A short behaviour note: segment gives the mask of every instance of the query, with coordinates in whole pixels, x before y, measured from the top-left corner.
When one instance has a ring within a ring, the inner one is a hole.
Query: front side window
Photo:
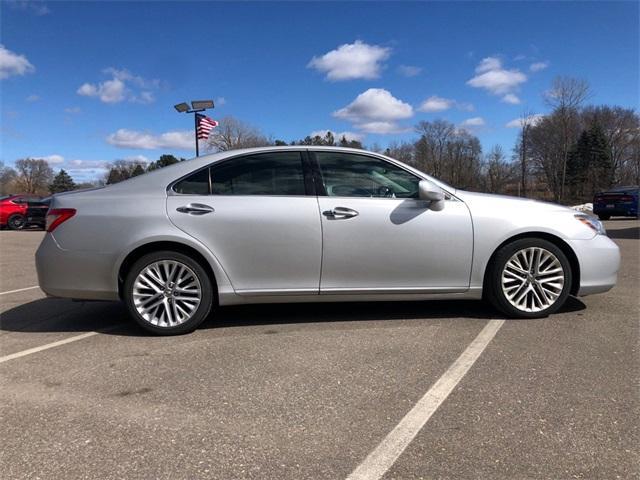
[[[287,196],[305,196],[305,186],[301,152],[274,152],[272,153],[257,154],[233,159],[211,167],[211,175],[212,195],[264,195]]]
[[[418,186],[420,179],[416,176],[389,162],[369,156],[337,152],[316,152],[315,155],[318,161],[325,190],[328,196],[345,197],[400,198],[418,198]]]

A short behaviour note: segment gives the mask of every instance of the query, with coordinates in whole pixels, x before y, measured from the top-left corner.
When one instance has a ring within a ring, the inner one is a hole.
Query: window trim
[[[238,154],[209,164],[194,170],[171,182],[167,187],[167,196],[192,196],[231,197],[269,197],[300,198],[313,197],[317,196],[314,186],[312,169],[307,150],[303,149],[285,150],[276,149],[257,152]],[[212,193],[212,182],[211,169],[241,158],[251,157],[265,154],[284,153],[297,153],[300,157],[302,169],[305,195],[221,195]],[[208,176],[209,180],[208,193],[204,195],[186,193],[182,193],[175,191],[175,186],[179,183],[192,175],[196,174],[204,169],[208,169]]]

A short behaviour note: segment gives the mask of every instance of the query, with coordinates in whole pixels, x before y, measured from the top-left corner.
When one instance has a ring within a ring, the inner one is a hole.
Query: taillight
[[[47,212],[46,221],[46,231],[51,232],[55,230],[61,224],[75,215],[77,209],[67,208],[60,208],[58,209],[51,209]]]

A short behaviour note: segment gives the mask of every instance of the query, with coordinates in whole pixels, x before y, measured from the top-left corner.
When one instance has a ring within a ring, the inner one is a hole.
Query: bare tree
[[[254,127],[233,117],[229,116],[221,119],[217,128],[213,130],[208,140],[207,145],[209,150],[218,151],[225,151],[243,148],[266,146],[272,144],[263,133],[255,127]]]
[[[47,162],[42,159],[37,159],[27,158],[18,160],[15,163],[17,174],[16,185],[23,193],[44,193],[48,192],[48,185],[53,176],[53,171]]]
[[[0,161],[0,194],[3,195],[13,193],[13,189],[15,185],[15,180],[17,175],[15,170],[13,168],[5,166],[4,162]]]
[[[525,197],[527,196],[527,185],[528,167],[527,163],[528,153],[528,137],[531,126],[534,125],[536,118],[530,111],[524,111],[520,118],[521,133],[520,134],[519,144],[517,148],[519,156],[520,166],[520,196]]]
[[[624,176],[627,170],[624,166],[633,161],[634,155],[634,146],[640,142],[640,118],[634,110],[620,107],[605,106],[590,106],[584,109],[581,114],[585,127],[590,127],[598,124],[602,129],[609,145],[612,168],[611,174],[614,182],[624,182]]]
[[[515,181],[517,177],[515,174],[514,165],[507,162],[502,147],[496,144],[486,156],[483,167],[484,191],[491,193],[505,193],[509,185]]]
[[[385,155],[403,162],[409,165],[415,165],[415,148],[413,144],[408,142],[400,142],[394,141],[389,144],[387,149],[384,152]]]
[[[568,77],[556,77],[553,82],[550,90],[545,93],[545,101],[553,110],[554,115],[559,119],[562,135],[562,148],[561,152],[562,156],[562,170],[560,186],[560,192],[558,200],[562,201],[565,189],[567,160],[570,147],[579,133],[576,128],[578,109],[582,104],[590,95],[590,88],[588,83],[584,80]]]

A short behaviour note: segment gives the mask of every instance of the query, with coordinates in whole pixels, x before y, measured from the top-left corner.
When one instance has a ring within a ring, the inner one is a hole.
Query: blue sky
[[[83,2],[2,2],[1,20],[0,81],[2,100],[1,160],[7,164],[24,157],[47,158],[54,168],[67,168],[78,181],[100,175],[104,162],[127,158],[156,159],[162,152],[192,157],[192,117],[174,111],[172,105],[187,100],[213,97],[218,102],[212,118],[231,115],[257,126],[268,135],[290,141],[318,131],[349,132],[371,146],[374,142],[384,147],[392,140],[414,138],[411,128],[419,121],[443,118],[475,132],[486,150],[499,143],[510,152],[518,131],[505,125],[525,113],[545,114],[543,94],[555,76],[566,75],[587,79],[594,93],[589,102],[638,108],[639,8],[637,2],[568,2],[376,3],[354,2],[345,3]]]

